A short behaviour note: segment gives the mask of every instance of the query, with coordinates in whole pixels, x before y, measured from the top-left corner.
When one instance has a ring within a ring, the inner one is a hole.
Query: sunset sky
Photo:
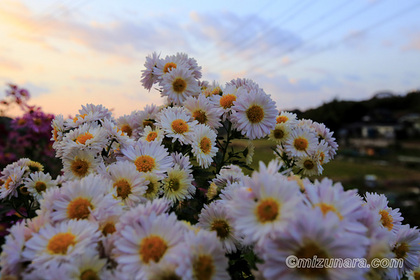
[[[234,78],[249,78],[254,80],[276,101],[278,109],[305,109],[318,106],[335,98],[343,100],[359,100],[369,98],[378,91],[389,90],[401,95],[420,86],[420,1],[416,0],[318,0],[265,0],[185,1],[156,1],[44,0],[0,0],[0,98],[3,98],[7,83],[14,83],[28,89],[32,95],[31,104],[41,106],[46,113],[75,115],[84,103],[101,104],[110,109],[118,116],[142,109],[148,103],[162,104],[157,90],[148,91],[142,88],[140,81],[141,72],[144,68],[145,57],[155,51],[164,56],[184,52],[196,59],[203,71],[203,80],[218,81],[222,85]]]

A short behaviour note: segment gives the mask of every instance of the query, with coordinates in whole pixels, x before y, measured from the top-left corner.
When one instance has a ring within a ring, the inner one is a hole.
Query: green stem
[[[223,151],[222,158],[222,159],[219,166],[216,167],[216,174],[218,174],[223,166],[224,166],[225,162],[225,160],[226,152],[230,143],[231,139],[230,136],[231,138],[230,132],[231,134],[231,127],[232,125],[230,121],[228,121],[228,125],[227,129],[224,123],[223,126],[225,129],[227,133],[225,145],[224,147],[221,145]]]

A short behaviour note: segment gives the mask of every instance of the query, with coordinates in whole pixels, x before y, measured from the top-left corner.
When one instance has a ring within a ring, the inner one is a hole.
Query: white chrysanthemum
[[[179,168],[177,165],[176,167],[168,169],[167,174],[169,175],[163,179],[163,189],[164,197],[171,201],[173,204],[182,200],[191,198],[195,193],[195,188],[192,184],[192,179],[189,175],[189,172],[185,170]]]
[[[294,126],[298,123],[297,116],[295,113],[293,113],[285,111],[281,111],[277,117],[276,118],[276,123],[278,124],[282,124],[280,123],[286,124],[289,126]]]
[[[50,174],[46,174],[42,172],[37,172],[29,175],[29,176],[30,177],[25,179],[25,185],[24,185],[27,189],[27,190],[36,200],[40,200],[43,196],[43,193],[48,189],[56,185]]]
[[[149,90],[149,92],[152,87],[157,81],[157,77],[155,71],[158,62],[160,58],[159,59],[160,54],[159,56],[156,52],[154,52],[146,57],[146,61],[144,65],[146,69],[142,70],[141,81],[142,84],[144,88],[148,89]]]
[[[76,179],[80,179],[88,175],[93,173],[97,173],[98,169],[102,162],[101,158],[96,158],[90,151],[73,148],[64,154],[63,159],[63,170],[65,178],[71,180]]]
[[[325,125],[325,124],[314,122],[312,125],[317,135],[320,140],[325,140],[329,147],[329,156],[330,158],[334,158],[334,154],[335,155],[338,148],[338,145],[335,140],[336,140],[333,136],[333,132],[330,131]]]
[[[188,144],[191,142],[191,138],[194,132],[195,127],[198,122],[192,119],[192,117],[188,111],[183,108],[171,107],[162,110],[158,115],[158,119],[156,125],[164,130],[166,137],[172,138],[173,143],[174,141],[179,140],[181,144]]]
[[[227,271],[228,265],[228,261],[223,248],[215,233],[204,230],[200,230],[196,233],[193,231],[187,232],[185,238],[186,242],[177,248],[178,254],[179,255],[178,260],[179,265],[176,270],[179,275],[183,275],[183,279],[191,280],[195,279],[222,280],[226,280],[230,279],[229,275]]]
[[[397,234],[401,226],[403,218],[400,213],[398,208],[394,209],[388,206],[388,200],[385,195],[381,194],[371,193],[366,193],[365,196],[366,204],[371,211],[375,212],[378,218],[378,223],[383,227],[394,234]]]
[[[403,259],[403,266],[391,271],[390,279],[399,279],[407,272],[414,269],[419,265],[420,253],[420,231],[415,227],[412,228],[406,224],[401,226],[392,244],[392,248],[393,258],[399,259]]]
[[[182,275],[177,273],[176,270],[178,266],[175,260],[170,260],[169,258],[165,258],[158,263],[151,262],[146,271],[146,275],[145,279],[162,280],[181,280],[183,279]]]
[[[250,165],[252,163],[254,154],[255,152],[255,146],[252,140],[248,140],[247,143],[245,159],[245,163],[248,165]]]
[[[114,189],[110,180],[106,179],[99,175],[90,175],[82,179],[66,182],[60,189],[61,195],[57,200],[53,202],[51,217],[53,221],[58,222],[71,219],[75,219],[80,220],[84,219],[95,220],[95,216],[102,215],[107,211],[112,211],[112,207],[119,202],[112,197],[116,194]]]
[[[292,128],[288,125],[284,123],[279,123],[277,124],[276,124],[274,129],[270,131],[270,133],[268,137],[268,139],[273,141],[280,145],[285,143],[289,137],[291,129]]]
[[[51,132],[52,134],[51,141],[55,141],[53,145],[57,142],[61,141],[63,137],[63,132],[67,131],[66,130],[64,118],[62,114],[58,114],[60,115],[55,116],[51,123],[51,126],[53,130]]]
[[[71,128],[77,127],[82,124],[84,123],[88,123],[103,120],[112,117],[112,113],[106,108],[102,105],[86,104],[86,106],[82,105],[82,109],[79,110],[79,114],[78,114],[72,119],[68,119],[66,122],[66,126],[70,127]]]
[[[137,140],[138,136],[133,133],[137,128],[138,126],[138,113],[135,111],[128,115],[124,115],[119,117],[116,121],[116,123],[118,127],[122,132],[126,133],[128,137],[132,137]]]
[[[208,168],[211,164],[213,162],[213,158],[216,154],[218,150],[216,146],[216,139],[217,135],[209,126],[200,124],[195,126],[194,133],[192,137],[192,145],[191,143],[193,153],[196,158],[199,165],[204,168]]]
[[[154,69],[154,73],[159,81],[160,82],[162,81],[165,75],[166,75],[173,70],[177,68],[181,67],[188,69],[189,67],[186,61],[183,57],[177,56],[171,55],[173,56],[167,56],[163,59],[160,59],[156,61],[156,68]]]
[[[23,221],[18,222],[9,229],[9,234],[5,238],[5,242],[2,247],[2,251],[0,255],[0,275],[6,279],[7,279],[7,276],[15,276],[17,280],[19,273],[23,270],[23,266],[22,253],[25,246],[25,242],[31,237],[32,233],[26,226],[25,221],[21,220]]]
[[[183,67],[178,67],[175,69],[173,69],[164,76],[161,82],[162,90],[161,95],[166,96],[171,103],[179,105],[182,105],[186,98],[190,96],[198,96],[200,92],[200,88],[198,86],[198,81],[193,77],[193,72]]]
[[[27,169],[27,168],[19,166],[14,166],[13,168],[9,168],[6,173],[4,169],[3,171],[3,175],[0,179],[3,183],[0,187],[0,199],[4,199],[6,198],[10,199],[12,197],[17,197],[18,195],[18,188],[23,182],[25,173]]]
[[[346,268],[338,265],[324,265],[326,264],[339,258],[343,260],[347,258],[363,258],[366,249],[363,236],[354,234],[348,234],[339,225],[339,221],[338,217],[330,212],[325,215],[317,208],[312,210],[308,209],[295,210],[295,216],[283,230],[273,232],[272,237],[264,240],[260,247],[260,255],[264,263],[257,266],[259,271],[261,271],[265,279],[335,279],[339,280],[350,279],[362,279],[365,270],[357,267],[351,268]],[[294,267],[289,267],[293,263],[289,256],[295,256],[300,264],[302,259],[325,258],[324,264],[321,268],[316,268],[308,267],[303,265]]]
[[[210,231],[215,231],[219,240],[221,241],[223,246],[227,253],[232,253],[236,252],[238,247],[240,244],[240,239],[237,235],[233,226],[233,217],[228,214],[228,209],[224,205],[218,201],[215,201],[208,205],[206,204],[199,215],[198,223],[197,225],[201,228]]]
[[[124,204],[130,207],[133,207],[140,203],[144,198],[143,196],[147,188],[146,181],[136,169],[135,165],[130,162],[126,161],[119,161],[107,167],[108,172],[114,188],[116,189],[117,194],[117,198],[124,202]]]
[[[231,120],[234,128],[236,129],[251,140],[264,137],[270,133],[270,131],[274,129],[276,122],[275,118],[277,114],[277,111],[275,103],[269,96],[261,90],[253,90],[249,92],[239,95],[232,108],[233,112],[231,116]]]
[[[67,269],[69,280],[100,279],[106,279],[102,277],[106,276],[106,266],[107,260],[99,258],[99,253],[95,250],[87,250],[84,254],[78,258],[72,261],[72,262]]]
[[[141,140],[149,142],[155,141],[161,143],[164,137],[164,133],[161,129],[157,127],[153,128],[149,126],[145,126],[144,130],[140,139]]]
[[[71,131],[64,136],[60,146],[63,151],[62,153],[65,153],[64,148],[70,149],[74,148],[79,149],[87,149],[95,153],[100,153],[107,146],[108,142],[107,136],[108,134],[106,130],[101,126],[95,123],[86,123]]]
[[[162,180],[162,175],[158,175],[152,172],[147,172],[149,173],[141,173],[142,177],[147,181],[145,193],[143,195],[146,199],[151,200],[152,200],[156,199],[161,192],[162,190],[162,185],[161,178]]]
[[[260,89],[259,85],[252,80],[251,79],[243,78],[236,78],[238,79],[233,79],[229,82],[226,83],[226,86],[232,85],[239,89],[241,87],[247,90],[247,92],[249,92],[253,90],[260,90]]]
[[[290,136],[284,145],[284,148],[289,157],[299,157],[304,156],[314,150],[315,150],[316,146],[318,143],[315,133],[310,130],[301,128],[296,128],[290,132]]]
[[[147,216],[143,215],[138,217],[137,222],[123,227],[119,233],[121,237],[115,240],[115,247],[113,251],[114,258],[123,272],[131,275],[133,279],[144,279],[147,268],[153,262],[158,263],[173,252],[174,247],[180,243],[183,239],[183,233],[184,231],[182,223],[178,221],[174,214],[168,215],[158,215],[152,213]]]
[[[217,129],[222,125],[220,122],[220,117],[223,112],[220,108],[215,106],[210,100],[203,95],[199,95],[198,97],[188,97],[184,102],[183,106],[190,112],[192,116],[198,123],[207,125],[213,129]]]
[[[318,155],[319,154],[306,154],[308,155],[301,156],[296,162],[296,167],[302,170],[302,174],[306,176],[314,176],[322,174],[323,168],[321,165],[320,159]]]
[[[189,157],[188,155],[184,155],[180,153],[176,152],[175,152],[171,154],[174,164],[174,166],[178,165],[180,169],[188,170],[190,173],[192,170],[192,165],[189,159]]]
[[[83,255],[88,250],[95,249],[99,240],[100,235],[97,224],[84,220],[70,220],[54,225],[46,224],[38,233],[34,234],[32,238],[27,241],[23,253],[23,259],[32,262],[32,264],[39,264],[43,265],[54,259],[60,261],[70,261]]]
[[[135,143],[135,145],[126,147],[121,150],[121,152],[124,156],[123,159],[127,159],[133,163],[139,172],[147,173],[152,172],[158,175],[162,175],[168,168],[172,167],[172,160],[168,153],[166,148],[158,142],[153,141],[149,142],[141,140]]]
[[[262,173],[254,172],[251,178],[246,177],[242,179],[245,187],[250,195],[238,195],[230,202],[232,203],[230,207],[235,217],[235,229],[245,237],[245,242],[249,244],[259,242],[266,237],[270,236],[274,229],[281,229],[286,227],[290,219],[294,218],[295,211],[302,203],[302,198],[298,184],[294,181],[289,181],[288,178],[279,174],[273,175],[264,172]]]
[[[321,165],[322,165],[329,162],[331,159],[331,149],[332,149],[327,143],[325,140],[321,140],[316,147],[313,153],[318,157]]]

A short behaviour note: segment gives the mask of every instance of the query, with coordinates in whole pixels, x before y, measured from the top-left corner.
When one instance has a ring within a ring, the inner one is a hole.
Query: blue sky
[[[31,102],[54,114],[75,114],[83,103],[101,104],[113,110],[116,115],[128,114],[151,103],[161,104],[159,92],[143,90],[139,81],[146,55],[155,51],[164,56],[184,51],[203,67],[203,79],[224,84],[231,79],[240,77],[253,79],[275,100],[279,109],[305,109],[317,106],[334,98],[345,100],[357,100],[369,98],[376,92],[386,90],[401,94],[420,87],[420,2],[413,0],[368,0],[234,1],[133,1],[65,0],[61,1],[43,0],[3,0],[0,5],[0,97],[4,95],[5,84],[12,82],[28,88],[33,95]]]

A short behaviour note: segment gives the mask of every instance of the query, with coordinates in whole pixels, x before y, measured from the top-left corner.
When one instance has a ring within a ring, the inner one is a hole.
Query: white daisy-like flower
[[[73,148],[64,154],[63,159],[63,167],[64,177],[70,180],[76,179],[80,179],[88,175],[93,173],[97,173],[98,169],[102,162],[101,158],[94,156],[91,151],[85,150],[81,150]]]
[[[101,259],[97,250],[87,250],[83,255],[76,259],[67,267],[68,279],[74,280],[95,279],[106,279],[102,278],[107,274],[106,267],[107,259]]]
[[[152,128],[151,126],[146,126],[144,129],[144,130],[140,139],[141,140],[149,142],[155,141],[161,143],[164,137],[164,131],[157,127]]]
[[[117,119],[116,118],[116,123],[118,127],[122,132],[126,133],[128,137],[132,137],[136,139],[137,138],[135,134],[133,132],[137,129],[138,123],[137,117],[138,113],[135,111],[129,115],[125,115],[121,116]]]
[[[418,263],[418,265],[415,269],[406,273],[405,276],[406,276],[408,280],[418,280],[420,277],[420,257]]]
[[[121,200],[126,206],[133,207],[140,203],[144,198],[143,196],[147,188],[146,181],[136,169],[136,166],[130,162],[126,161],[119,161],[107,167],[108,173],[113,185],[116,190],[117,194],[117,198]]]
[[[241,132],[241,134],[247,137],[251,140],[264,137],[270,133],[270,131],[274,129],[276,122],[277,109],[274,101],[262,90],[253,90],[249,92],[239,95],[232,108],[233,112],[231,116],[231,120],[234,128]]]
[[[329,158],[333,158],[338,148],[338,145],[335,138],[333,136],[333,132],[330,131],[325,125],[325,124],[314,122],[312,125],[317,135],[320,140],[325,140],[325,141],[328,145],[330,147],[329,152]]]
[[[158,119],[156,125],[161,128],[165,132],[165,136],[171,138],[174,143],[177,139],[181,144],[188,144],[191,142],[191,138],[194,132],[196,126],[198,122],[192,119],[192,117],[188,111],[183,108],[171,107],[162,110],[158,115]]]
[[[244,154],[245,158],[245,162],[248,166],[249,165],[252,163],[254,154],[255,152],[255,146],[252,140],[248,140],[247,142],[246,153]]]
[[[166,148],[158,142],[153,141],[149,142],[141,140],[135,143],[135,145],[126,147],[121,150],[122,155],[123,155],[122,159],[127,160],[127,159],[134,164],[138,172],[148,173],[152,172],[158,175],[162,175],[168,168],[172,167],[172,160],[168,153]]]
[[[156,68],[154,69],[154,73],[159,81],[160,82],[162,81],[165,75],[166,75],[173,70],[178,68],[181,67],[188,69],[189,67],[186,61],[183,57],[177,56],[171,55],[173,56],[167,56],[163,59],[158,59],[156,62]]]
[[[145,279],[162,280],[181,280],[183,279],[182,275],[177,273],[176,270],[178,266],[178,265],[175,260],[172,260],[168,258],[162,259],[159,263],[151,262],[146,271],[146,275]]]
[[[146,181],[146,187],[147,187],[144,194],[143,195],[146,199],[151,200],[152,200],[156,199],[161,192],[162,190],[162,185],[161,178],[162,180],[162,175],[158,175],[152,172],[147,172],[149,173],[141,173],[141,175]]]
[[[144,279],[147,268],[153,262],[158,263],[164,259],[174,251],[175,246],[179,244],[183,239],[184,228],[182,224],[177,218],[175,214],[167,215],[157,215],[152,212],[149,216],[142,215],[137,218],[138,222],[122,227],[119,238],[115,240],[115,246],[113,252],[114,258],[123,272],[131,275],[133,279]]]
[[[193,73],[193,74],[196,79],[200,79],[202,76],[201,70],[201,66],[198,66],[197,61],[193,58],[187,57],[189,56],[185,53],[177,53],[175,57],[179,58],[180,60],[185,61],[189,68]]]
[[[59,222],[72,219],[81,220],[85,219],[96,220],[94,216],[104,215],[103,212],[112,211],[112,207],[119,203],[118,201],[112,197],[117,195],[110,180],[106,179],[99,175],[90,175],[80,180],[68,181],[60,188],[61,196],[53,202],[51,215],[52,221]]]
[[[329,162],[332,158],[331,157],[331,149],[332,149],[325,140],[321,140],[314,150],[314,154],[318,157],[321,165],[322,165]]]
[[[161,95],[166,96],[171,103],[179,105],[182,105],[186,98],[190,96],[198,96],[200,92],[200,89],[197,81],[193,75],[193,72],[183,67],[178,67],[175,69],[173,69],[165,75],[161,83],[162,89]]]
[[[98,153],[102,151],[106,146],[108,142],[107,135],[107,131],[102,127],[95,123],[86,123],[71,131],[64,136],[62,141],[61,146],[64,147],[80,149],[88,149],[93,152]]]
[[[244,88],[237,89],[236,86],[232,85],[226,85],[221,96],[220,94],[213,95],[210,97],[211,101],[214,105],[216,107],[222,110],[223,112],[222,117],[222,121],[225,121],[228,116],[229,116],[231,112],[231,108],[233,107],[234,103],[234,101],[236,101],[238,95],[242,93],[246,93],[246,89]]]
[[[82,109],[79,110],[79,114],[78,114],[72,119],[67,120],[66,122],[66,126],[73,128],[77,127],[82,124],[84,123],[88,123],[103,120],[107,118],[111,118],[112,117],[112,113],[106,108],[102,105],[86,104],[86,106],[82,105]]]
[[[215,231],[219,240],[221,241],[223,246],[227,253],[232,253],[236,252],[238,247],[239,247],[241,238],[236,234],[233,224],[234,218],[228,214],[228,210],[221,201],[216,201],[204,206],[204,207],[199,215],[198,223],[197,225],[201,228],[210,231]]]
[[[401,226],[391,246],[392,248],[393,258],[403,260],[403,266],[391,271],[391,279],[399,279],[407,272],[415,269],[419,265],[420,253],[420,231],[415,227],[412,228],[406,224]]]
[[[365,198],[367,207],[372,211],[375,212],[378,218],[378,223],[383,227],[394,234],[397,234],[401,226],[403,218],[400,213],[398,208],[394,209],[388,206],[388,200],[385,195],[381,194],[371,193],[366,193]]]
[[[231,279],[227,271],[228,265],[228,261],[221,243],[218,239],[215,232],[211,232],[204,230],[200,230],[196,233],[193,231],[186,233],[185,239],[186,241],[184,245],[178,247],[179,256],[178,259],[179,266],[176,270],[179,275],[183,275],[183,279],[194,280],[192,279],[225,280]]]
[[[151,53],[153,54],[147,56],[146,59],[144,66],[147,69],[143,70],[142,69],[141,82],[144,88],[148,89],[149,90],[149,92],[152,87],[157,81],[157,77],[155,73],[155,70],[158,62],[160,58],[159,57],[160,55],[155,52]]]
[[[10,199],[12,197],[17,197],[18,195],[18,187],[24,182],[24,178],[27,168],[23,166],[21,166],[15,165],[14,167],[10,168],[7,169],[7,171],[3,170],[3,175],[0,179],[2,183],[0,187],[0,199],[4,199],[6,198]]]
[[[88,250],[95,249],[99,240],[100,235],[97,224],[86,220],[69,220],[55,225],[47,224],[37,233],[32,236],[25,244],[25,248],[22,254],[24,260],[32,262],[32,264],[39,264],[43,265],[54,259],[60,261],[69,261],[83,255]]]
[[[214,129],[218,129],[221,125],[220,121],[220,117],[223,112],[220,108],[215,106],[210,100],[203,95],[199,95],[198,97],[189,97],[185,100],[183,105],[191,114],[194,119],[200,124],[205,124]]]
[[[270,133],[268,137],[268,139],[275,142],[279,145],[284,144],[287,140],[289,137],[291,131],[291,127],[288,125],[284,123],[279,123],[275,125],[274,129],[270,131]]]
[[[303,200],[298,185],[295,181],[289,181],[287,177],[279,174],[275,175],[271,175],[264,172],[263,173],[253,172],[251,179],[247,177],[243,178],[243,184],[249,195],[237,195],[231,202],[231,209],[235,218],[235,228],[239,233],[245,237],[244,242],[248,244],[259,242],[266,237],[269,237],[276,228],[281,229],[286,227],[290,219],[294,218],[295,214],[295,210],[301,206]]]
[[[303,175],[308,176],[314,176],[322,174],[323,168],[318,154],[308,154],[303,156],[299,157],[295,164],[297,165],[295,166],[301,170],[302,170]]]
[[[284,148],[287,154],[291,157],[299,157],[304,156],[312,151],[316,149],[316,145],[319,144],[315,134],[311,130],[300,128],[296,128],[291,131],[289,137],[284,145]]]
[[[54,181],[49,173],[46,174],[42,172],[36,172],[31,174],[30,173],[29,178],[25,179],[25,186],[27,190],[35,199],[39,201],[43,196],[46,190],[52,187],[56,186],[55,181]]]
[[[163,189],[164,197],[172,202],[173,204],[180,201],[191,198],[195,193],[196,189],[192,183],[192,179],[188,171],[179,168],[177,165],[176,167],[168,169],[167,174],[169,175],[163,179]]]
[[[52,134],[51,141],[55,141],[53,145],[57,142],[61,141],[63,137],[63,132],[67,131],[66,130],[64,118],[62,114],[58,114],[60,115],[55,116],[51,123],[51,126],[53,130],[51,132]]]
[[[233,79],[225,85],[232,85],[239,89],[241,87],[245,88],[247,91],[248,92],[252,91],[253,90],[260,90],[260,88],[258,84],[252,80],[251,79],[243,78],[236,78],[238,79]]]
[[[297,116],[295,113],[293,113],[285,111],[281,111],[277,117],[276,118],[276,123],[278,124],[282,124],[280,123],[286,124],[289,126],[294,126],[298,123]]]
[[[176,166],[178,165],[180,169],[189,170],[187,171],[192,171],[192,165],[189,159],[189,157],[188,155],[184,155],[180,153],[176,152],[170,154],[173,160],[174,164],[174,166]]]
[[[363,237],[360,235],[346,233],[343,228],[339,226],[339,218],[330,212],[324,215],[319,208],[308,211],[295,211],[295,216],[284,229],[273,232],[272,237],[264,240],[260,247],[260,254],[264,263],[256,266],[266,279],[335,279],[339,280],[350,279],[362,279],[365,270],[357,267],[351,268],[346,268],[342,266],[324,265],[320,268],[315,268],[304,266],[289,267],[292,263],[289,256],[294,256],[296,260],[305,259],[323,258],[325,262],[333,261],[339,258],[343,260],[347,258],[360,258],[364,256],[366,250]]]
[[[204,168],[208,168],[211,164],[213,162],[213,158],[216,154],[218,150],[216,146],[216,140],[217,134],[207,125],[200,124],[195,126],[194,133],[192,137],[192,145],[191,143],[193,153],[196,158],[199,165]]]
[[[210,97],[214,95],[220,95],[223,91],[221,87],[217,81],[213,81],[211,85],[208,83],[205,85],[200,84],[201,88],[201,95],[203,95],[206,97]]]

